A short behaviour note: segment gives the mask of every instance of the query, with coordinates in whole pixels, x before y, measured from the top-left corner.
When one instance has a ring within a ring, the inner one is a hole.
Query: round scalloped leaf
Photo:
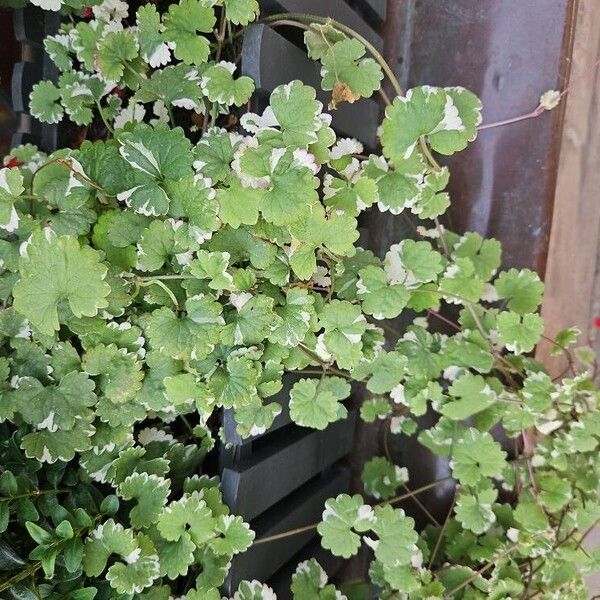
[[[364,504],[361,495],[350,496],[346,494],[340,494],[335,499],[331,498],[325,502],[325,509],[322,515],[322,519],[317,528],[320,535],[323,548],[331,551],[333,555],[347,559],[356,554],[360,546],[360,537],[357,532],[362,533],[370,530],[377,521],[371,507]]]
[[[244,26],[255,20],[259,13],[259,4],[258,0],[223,0],[223,4],[226,10],[226,17],[232,24]]]
[[[175,44],[174,56],[187,64],[201,65],[207,61],[210,53],[210,44],[206,37],[198,34],[198,32],[207,33],[212,32],[216,19],[211,2],[204,0],[180,0],[179,4],[172,4],[163,19],[164,30],[163,35],[164,39]]]
[[[51,81],[42,81],[33,86],[30,96],[30,102],[29,107],[32,116],[43,122],[52,124],[60,122],[65,112],[59,102],[61,95],[59,88],[54,85]]]
[[[215,102],[229,106],[234,105],[239,107],[248,102],[254,90],[254,83],[251,78],[244,76],[234,79],[233,74],[236,67],[234,63],[222,61],[207,68],[202,74],[201,85],[204,92],[211,102]]]
[[[149,474],[143,472],[130,475],[119,485],[118,492],[121,497],[126,500],[136,499],[136,504],[129,513],[132,526],[138,529],[147,527],[157,522],[165,504],[170,491],[170,480],[151,474]]]
[[[351,391],[350,384],[340,377],[326,377],[322,379],[301,379],[295,383],[290,392],[289,408],[291,417],[294,422],[301,426],[322,430],[326,428],[328,424],[347,417],[347,410],[339,401],[348,397]]]
[[[36,329],[45,334],[51,335],[59,329],[58,304],[65,299],[74,317],[95,316],[99,310],[108,306],[107,297],[110,292],[110,287],[104,280],[108,270],[100,261],[100,255],[88,246],[81,246],[76,238],[69,236],[58,236],[50,231],[47,230],[33,234],[19,262],[20,280],[15,284],[13,292],[15,309],[27,318]]]
[[[106,80],[111,81],[118,81],[123,77],[125,70],[127,64],[138,56],[138,44],[136,38],[131,30],[123,30],[121,31],[110,31],[98,44],[97,64],[101,73]]]

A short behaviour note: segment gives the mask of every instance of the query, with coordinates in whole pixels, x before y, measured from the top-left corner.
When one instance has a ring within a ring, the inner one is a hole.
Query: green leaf
[[[136,20],[141,57],[149,63],[151,67],[158,67],[169,62],[170,56],[170,52],[166,43],[162,40],[161,33],[161,25],[160,16],[155,6],[151,4],[139,6],[136,15]]]
[[[359,307],[345,301],[334,300],[324,306],[319,316],[319,326],[324,329],[323,340],[326,348],[335,358],[340,368],[351,368],[357,364],[360,359],[362,343],[361,338],[366,329],[366,320]]]
[[[137,359],[135,354],[125,352],[113,344],[107,346],[101,344],[89,350],[83,357],[82,365],[84,370],[91,375],[98,377],[99,387],[108,399],[116,403],[126,403],[134,397],[141,387],[143,376],[142,365]]]
[[[140,82],[140,87],[134,96],[135,100],[143,103],[161,101],[168,109],[169,105],[189,110],[201,110],[205,107],[202,98],[202,93],[195,68],[179,63],[179,64],[154,71],[149,79],[145,79]],[[168,47],[165,56],[169,56]],[[155,106],[154,113],[158,114]]]
[[[265,584],[263,584],[256,580],[251,581],[241,581],[232,599],[233,600],[262,600],[275,599],[276,597],[272,589]]]
[[[155,548],[149,538],[139,533],[137,537],[138,549],[136,550],[137,558],[134,562],[117,562],[110,567],[106,574],[106,579],[118,594],[138,594],[151,585],[159,577],[159,563]]]
[[[164,265],[175,253],[174,248],[175,245],[174,238],[175,233],[171,222],[167,221],[154,220],[150,223],[149,227],[141,232],[138,245],[138,268],[141,270],[151,272],[160,270]],[[165,204],[163,209],[166,210],[168,204]]]
[[[210,297],[200,294],[187,300],[186,305],[187,316],[179,317],[166,307],[155,310],[148,318],[146,329],[147,336],[152,347],[175,358],[181,359],[198,358],[204,358],[210,353],[218,340],[223,320],[220,315],[221,309],[220,304],[213,301]]]
[[[415,241],[408,239],[391,246],[385,257],[384,267],[388,280],[391,284],[401,284],[410,289],[424,283],[436,280],[439,273],[443,270],[441,255],[432,249],[431,243],[424,241]]]
[[[94,432],[94,427],[85,423],[69,430],[58,430],[54,431],[46,430],[35,431],[27,434],[22,439],[21,446],[27,457],[34,458],[40,462],[52,464],[58,460],[65,462],[72,460],[77,452],[88,450],[91,446],[90,438]]]
[[[207,61],[210,51],[210,47],[208,39],[197,32],[208,33],[213,30],[216,20],[212,3],[205,0],[180,0],[179,4],[172,4],[163,19],[164,31],[163,36],[165,40],[175,43],[175,57],[187,64],[201,65]]]
[[[540,490],[539,497],[541,503],[550,511],[557,512],[566,506],[572,498],[572,494],[571,483],[552,473],[547,474],[536,474],[535,481]]]
[[[25,523],[25,525],[27,530],[32,539],[39,545],[52,543],[54,540],[54,536],[49,532],[35,523],[29,521]]]
[[[414,520],[406,515],[402,509],[395,509],[389,505],[375,507],[375,522],[371,530],[380,538],[375,542],[365,537],[365,541],[375,550],[375,557],[385,565],[393,567],[410,565],[417,550],[416,544],[418,535],[414,528],[415,524]]]
[[[292,420],[299,425],[321,430],[326,428],[328,424],[347,417],[347,410],[339,401],[349,397],[351,389],[350,385],[343,379],[339,377],[326,377],[320,380],[312,379],[301,379],[294,384],[290,392],[289,408]]]
[[[161,536],[167,541],[177,541],[184,535],[189,535],[196,546],[200,546],[215,536],[216,522],[210,510],[198,492],[194,492],[178,501],[173,501],[164,508],[158,519],[157,528]]]
[[[41,81],[33,86],[30,96],[30,102],[29,107],[32,116],[45,123],[57,123],[61,121],[64,113],[63,109],[59,102],[61,95],[59,88],[54,85],[51,81]]]
[[[258,0],[223,0],[227,18],[232,24],[244,26],[255,20],[259,13],[259,5]]]
[[[233,277],[227,270],[229,266],[230,255],[226,252],[209,252],[205,250],[199,250],[196,258],[191,261],[188,267],[191,274],[198,279],[209,279],[208,287],[215,290],[231,289],[233,282]]]
[[[386,114],[382,127],[382,142],[384,155],[398,165],[411,156],[421,136],[427,136],[433,149],[444,154],[451,154],[466,147],[467,143],[475,139],[480,118],[481,104],[473,94],[461,88],[438,88],[427,86],[410,89],[404,97],[398,97],[386,110]]]
[[[369,266],[359,272],[360,277],[356,284],[357,286],[357,295],[361,301],[363,310],[368,314],[372,315],[378,320],[393,318],[397,317],[405,307],[409,297],[409,293],[405,286],[401,284],[388,284],[385,271],[379,267]]]
[[[314,88],[304,84],[297,79],[287,84],[276,87],[271,95],[270,105],[276,120],[282,131],[283,143],[287,146],[303,147],[318,140],[316,133],[320,128],[322,123],[319,115],[321,111],[321,103],[316,100],[316,92]]]
[[[202,393],[195,376],[190,373],[181,373],[171,377],[167,377],[162,381],[165,389],[165,395],[171,404],[178,406],[194,402],[202,397]]]
[[[467,530],[471,531],[477,535],[485,533],[496,522],[496,516],[492,509],[492,506],[498,495],[497,490],[493,489],[487,489],[473,495],[461,490],[455,505],[455,512],[456,518],[462,525]]]
[[[322,79],[322,86],[324,90],[332,90],[332,100],[329,107],[335,109],[338,103],[344,101],[353,102],[362,97],[370,97],[380,86],[380,82],[383,78],[383,73],[378,63],[373,58],[363,58],[366,52],[365,46],[356,39],[345,39],[337,42],[321,57],[322,67],[321,71]]]
[[[471,232],[467,232],[452,246],[452,256],[455,258],[468,258],[474,265],[476,276],[483,281],[487,281],[495,274],[501,263],[501,244],[497,240],[491,239],[483,239],[479,234]]]
[[[216,404],[225,408],[239,407],[250,404],[257,393],[257,383],[258,373],[252,361],[241,356],[232,356],[227,361],[226,366],[216,370],[208,383],[208,386],[212,393]]]
[[[20,171],[17,169],[4,168],[0,170],[0,228],[10,232],[16,231],[20,219],[15,207],[15,203],[24,191],[23,177]]]
[[[367,385],[367,389],[374,393],[380,394],[390,392],[403,380],[406,373],[407,360],[406,357],[397,352],[386,352],[382,351],[376,357],[374,361],[370,364],[368,368],[370,375]],[[359,375],[353,372],[354,377]]]
[[[60,33],[53,36],[47,36],[44,40],[44,49],[48,55],[60,71],[70,71],[73,67],[71,56],[70,40],[69,36]]]
[[[430,132],[428,138],[430,144],[434,150],[442,154],[449,155],[466,148],[467,144],[475,139],[477,135],[477,128],[481,122],[482,103],[477,96],[464,88],[458,86],[444,88],[446,95],[446,104],[444,110],[444,119],[437,127],[435,132]]]
[[[455,262],[447,267],[439,283],[440,292],[444,292],[447,302],[458,304],[464,302],[478,302],[485,290],[484,282],[478,279],[475,274],[475,267],[469,258],[457,258]]]
[[[236,431],[242,438],[246,438],[263,434],[270,428],[274,420],[282,411],[281,405],[275,402],[270,403],[265,405],[258,396],[252,396],[249,403],[235,408]]]
[[[482,478],[499,477],[506,464],[506,453],[501,448],[500,444],[493,440],[492,436],[486,432],[480,432],[473,428],[468,428],[455,443],[452,452],[451,466],[455,477],[464,485],[476,485]]]
[[[255,148],[248,145],[242,152],[238,162],[234,162],[233,167],[240,178],[244,186],[269,188],[262,198],[260,210],[264,219],[275,226],[291,224],[307,214],[317,202],[318,196],[316,189],[319,182],[303,155],[297,154],[288,149],[274,149],[265,144]]]
[[[305,337],[310,328],[315,316],[315,311],[314,306],[315,298],[305,290],[295,288],[289,290],[286,294],[286,301],[284,306],[280,307],[275,307],[275,312],[282,320],[271,332],[269,338],[272,342],[285,346],[296,347]]]
[[[138,56],[138,45],[135,37],[132,31],[128,30],[108,32],[99,43],[98,47],[97,64],[101,73],[106,80],[113,81],[118,81],[123,77],[126,66]]]
[[[255,534],[250,528],[248,524],[243,521],[241,517],[232,515],[221,515],[217,520],[215,530],[219,536],[210,540],[209,544],[212,549],[217,555],[230,557],[243,552],[249,548],[254,540]]]
[[[172,129],[163,123],[154,127],[139,122],[132,131],[124,131],[118,134],[119,151],[124,160],[135,170],[154,179],[181,179],[190,173],[192,160],[190,143],[185,136],[181,128]]]
[[[529,532],[536,533],[543,532],[548,528],[549,524],[548,518],[543,509],[536,501],[535,497],[528,491],[524,491],[520,497],[517,506],[514,511],[514,517],[524,530]]]
[[[497,399],[495,392],[482,376],[467,373],[455,380],[449,388],[449,393],[455,399],[442,405],[439,409],[440,413],[453,420],[463,420],[488,408],[496,403]]]
[[[365,463],[361,476],[366,494],[378,499],[386,500],[393,497],[396,493],[399,487],[408,482],[408,473],[406,468],[402,468],[392,463],[383,457],[375,457]]]
[[[544,286],[537,273],[526,269],[519,270],[512,269],[501,273],[494,284],[495,288],[500,299],[506,299],[508,309],[522,315],[536,311],[541,302]]]
[[[136,528],[145,528],[157,522],[165,504],[170,491],[170,481],[158,476],[142,472],[129,475],[119,486],[118,491],[120,496],[126,500],[136,499],[136,505],[130,510],[130,517],[131,525]]]
[[[227,188],[222,188],[217,191],[217,201],[220,207],[219,216],[223,223],[227,224],[236,229],[242,224],[249,225],[254,225],[258,222],[259,208],[264,200],[265,192],[263,189],[244,188],[237,179],[232,181],[231,186]]]
[[[207,68],[202,74],[201,85],[205,94],[211,102],[216,102],[227,106],[234,105],[239,107],[248,102],[254,90],[254,83],[250,77],[244,76],[234,79],[233,76],[236,67],[234,63],[222,61]]]
[[[356,554],[360,546],[361,537],[357,534],[371,530],[376,522],[376,518],[371,507],[364,504],[360,495],[350,496],[346,494],[340,494],[334,499],[328,499],[325,503],[325,509],[317,529],[322,538],[321,543],[324,548],[331,551],[335,556],[340,556],[347,559]]]
[[[202,137],[194,149],[194,169],[214,181],[222,181],[228,178],[231,171],[230,165],[234,157],[234,150],[239,146],[239,140],[232,134],[223,129],[213,127],[208,130],[206,134]],[[238,182],[234,180],[232,185]]]
[[[93,417],[93,411],[89,409],[96,404],[97,400],[94,390],[94,384],[85,373],[75,372],[70,372],[63,377],[56,386],[43,386],[38,380],[31,377],[24,377],[19,383],[17,389],[7,394],[7,399],[13,404],[14,410],[20,413],[26,422],[39,428],[54,432],[58,429],[63,430],[73,429],[77,420],[91,421]]]
[[[332,584],[327,585],[328,577],[321,565],[314,559],[311,559],[298,564],[295,572],[292,577],[291,589],[294,600],[302,600],[310,598],[317,600],[334,600],[340,598],[341,596]]]
[[[532,351],[540,339],[544,329],[544,324],[543,320],[539,315],[530,313],[522,316],[514,312],[506,311],[498,314],[496,324],[499,336],[499,340],[508,350],[517,354],[522,354]]]
[[[176,542],[172,542],[165,540],[159,535],[152,536],[152,540],[158,554],[160,567],[160,576],[166,576],[170,579],[177,579],[177,577],[187,575],[190,566],[194,564],[195,560],[194,553],[196,547],[188,533],[184,533]]]
[[[363,402],[360,408],[360,414],[362,419],[366,422],[371,423],[376,421],[377,419],[382,420],[387,418],[392,412],[392,408],[388,400],[383,397],[376,397]]]
[[[308,30],[305,30],[304,37],[309,57],[320,60],[330,52],[332,46],[337,42],[346,39],[346,35],[330,23],[311,23]]]
[[[60,237],[47,230],[33,234],[20,261],[20,280],[15,284],[13,292],[15,309],[23,315],[42,333],[50,335],[59,329],[58,304],[66,300],[70,310],[75,317],[95,316],[100,309],[109,306],[106,298],[110,291],[109,285],[104,282],[108,269],[101,263],[98,253],[87,246],[81,247],[76,238],[68,236]]]
[[[273,312],[274,300],[266,295],[258,295],[248,298],[244,297],[226,318],[227,324],[222,332],[221,339],[229,345],[251,345],[263,342],[269,335],[283,320]]]
[[[549,353],[553,356],[558,356],[564,352],[564,349],[576,343],[577,340],[581,334],[581,330],[576,327],[570,327],[560,331],[556,334],[555,339],[557,345],[553,345]]]

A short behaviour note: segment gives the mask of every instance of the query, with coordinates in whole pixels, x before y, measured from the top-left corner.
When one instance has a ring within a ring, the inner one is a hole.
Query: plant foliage
[[[501,271],[500,244],[473,233],[457,236],[436,221],[449,208],[448,169],[438,165],[431,152],[452,155],[474,141],[481,118],[480,100],[464,88],[417,87],[391,100],[381,126],[381,152],[366,155],[359,141],[337,137],[314,88],[296,80],[276,88],[262,111],[238,111],[252,98],[254,82],[236,72],[238,28],[258,18],[256,0],[181,0],[161,10],[148,3],[134,12],[121,0],[105,0],[89,9],[75,1],[43,0],[42,7],[72,15],[44,45],[61,75],[33,86],[30,108],[34,117],[49,124],[69,118],[93,138],[47,156],[32,145],[16,148],[0,173],[0,383],[0,596],[18,599],[121,600],[218,599],[233,558],[254,544],[251,526],[230,511],[203,460],[223,434],[215,425],[220,410],[232,408],[241,437],[265,433],[282,409],[275,399],[289,373],[298,373],[290,392],[289,415],[298,426],[320,429],[346,417],[352,382],[362,383],[367,392],[359,414],[366,421],[383,420],[390,435],[414,436],[429,452],[447,459],[455,487],[453,507],[446,521],[420,529],[397,503],[411,493],[410,472],[387,456],[368,460],[363,473],[364,493],[327,499],[317,530],[324,548],[345,560],[365,549],[370,555],[369,584],[336,589],[315,559],[299,564],[290,588],[295,600],[372,597],[421,599],[586,598],[583,575],[598,566],[598,555],[581,548],[586,531],[599,520],[597,390],[593,384],[594,358],[584,349],[563,380],[556,382],[530,354],[544,332],[538,311],[544,285],[527,269]],[[322,88],[331,92],[330,110],[378,91],[385,67],[355,35],[327,19],[300,18],[309,55],[321,64]],[[381,259],[358,245],[357,217],[370,209],[419,220],[414,239],[398,240]],[[272,588],[258,581],[243,581],[232,600],[274,599]],[[403,334],[384,340],[385,320],[416,314]],[[450,307],[458,316],[454,331],[440,334],[437,311]],[[559,333],[555,347],[566,354],[577,332]],[[536,447],[519,451],[523,431],[539,437]],[[428,412],[436,417],[432,426],[423,428],[418,418]]]

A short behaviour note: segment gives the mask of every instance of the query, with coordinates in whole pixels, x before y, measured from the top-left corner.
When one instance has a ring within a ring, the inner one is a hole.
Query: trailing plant
[[[82,127],[82,144],[46,155],[31,145],[15,148],[0,172],[0,332],[2,336],[0,420],[0,596],[11,598],[218,599],[233,558],[251,547],[316,527],[323,547],[346,560],[365,547],[371,552],[370,581],[337,590],[314,559],[299,565],[290,585],[295,599],[386,598],[586,598],[583,574],[597,567],[598,555],[582,548],[584,537],[599,517],[597,388],[593,384],[596,360],[588,347],[570,353],[578,331],[563,330],[554,342],[556,352],[569,356],[569,372],[557,381],[530,354],[542,335],[542,282],[531,270],[501,270],[500,243],[473,233],[455,235],[437,222],[449,207],[448,172],[434,157],[459,152],[475,139],[482,115],[479,99],[463,88],[418,87],[403,93],[382,57],[361,37],[335,21],[302,15],[276,15],[264,21],[303,28],[309,56],[320,62],[323,89],[331,92],[331,108],[377,92],[385,75],[397,90],[381,125],[381,153],[367,154],[357,140],[338,138],[314,89],[297,80],[276,88],[259,113],[239,109],[252,98],[254,82],[238,73],[240,28],[258,17],[256,0],[182,0],[163,9],[147,3],[134,12],[121,0],[107,0],[90,8],[57,2],[45,7],[71,13],[58,34],[47,38],[44,46],[61,73],[57,82],[40,81],[31,94],[31,114],[49,124],[68,118]],[[397,503],[448,480],[410,490],[409,472],[389,455],[370,459],[363,468],[364,495],[341,495],[326,501],[321,523],[259,540],[241,518],[231,514],[203,460],[220,438],[218,412],[232,408],[241,437],[264,433],[283,408],[272,399],[289,372],[300,374],[290,393],[290,418],[301,427],[320,429],[346,417],[352,382],[362,383],[368,392],[359,412],[364,421],[383,420],[390,435],[416,436],[425,449],[448,459],[456,491],[448,518],[419,530]],[[407,216],[414,225],[415,239],[398,240],[382,259],[358,245],[357,217],[369,209]],[[241,584],[234,600],[275,598],[268,585],[252,580]],[[385,340],[386,320],[416,314],[405,332]],[[438,417],[430,428],[419,424],[428,410]],[[521,434],[538,441],[521,450]]]

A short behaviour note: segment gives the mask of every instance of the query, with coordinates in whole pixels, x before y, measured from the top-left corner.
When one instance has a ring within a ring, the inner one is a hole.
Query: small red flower
[[[7,162],[6,161],[5,166],[8,168],[15,168],[19,167],[23,164],[15,158],[11,156]]]
[[[600,329],[600,317],[596,317],[594,320],[594,328],[599,329]]]
[[[93,12],[92,7],[88,6],[82,10],[81,17],[87,19],[88,19],[92,18],[93,14]]]

